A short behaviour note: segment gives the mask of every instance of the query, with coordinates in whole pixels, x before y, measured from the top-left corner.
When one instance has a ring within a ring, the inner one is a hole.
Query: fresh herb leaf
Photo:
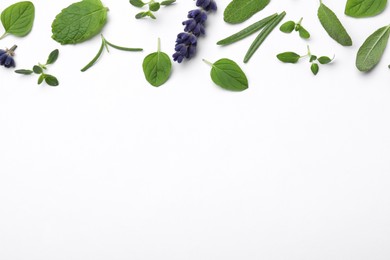
[[[308,39],[310,38],[310,34],[304,27],[300,26],[299,30],[298,30],[300,37],[304,39]]]
[[[320,5],[318,9],[318,17],[324,29],[326,30],[330,37],[334,39],[335,41],[344,46],[352,46],[352,40],[351,38],[344,27],[339,20],[334,12],[321,2]]]
[[[149,10],[155,12],[159,10],[160,8],[160,3],[156,2],[153,2],[149,3]]]
[[[326,56],[322,56],[318,58],[318,61],[319,63],[324,65],[325,64],[329,64],[332,60],[332,59]]]
[[[131,4],[136,7],[142,7],[147,4],[140,0],[131,0],[129,1],[130,3]]]
[[[386,7],[387,3],[387,0],[348,0],[346,4],[345,10],[345,14],[349,16],[357,18],[370,17],[375,16],[383,12]]]
[[[316,61],[317,60],[317,56],[315,55],[311,55],[309,61],[312,62]]]
[[[387,45],[389,39],[390,33],[390,24],[377,30],[367,38],[363,44],[359,49],[357,55],[356,62],[356,66],[360,71],[365,72],[369,71],[375,67],[379,63]]]
[[[281,61],[285,63],[297,63],[301,57],[300,55],[293,52],[285,52],[277,55],[277,58]]]
[[[104,7],[100,0],[83,0],[83,1],[75,3],[62,10],[60,14],[58,14],[52,24],[52,38],[62,44],[76,44],[87,40],[96,35],[101,31],[105,24],[107,19],[107,14],[108,8]]]
[[[40,85],[44,80],[46,76],[45,74],[41,74],[39,78],[38,79],[37,84]]]
[[[244,22],[256,13],[260,11],[266,7],[270,2],[270,0],[233,0],[233,1],[229,3],[229,4],[224,11],[224,21],[228,23],[235,24]]]
[[[269,16],[253,24],[234,34],[224,39],[217,42],[217,45],[226,45],[231,44],[245,38],[250,35],[262,29],[263,28],[275,18],[276,18],[277,14],[276,13],[274,14]]]
[[[17,36],[22,37],[28,34],[31,30],[33,26],[35,15],[35,8],[32,2],[28,1],[22,1],[24,2],[19,2],[12,5],[6,8],[1,14],[1,21],[4,27],[5,32],[0,38],[1,39],[5,37],[6,35],[11,34]]]
[[[43,68],[37,65],[34,65],[33,68],[33,72],[36,74],[42,74],[43,72]]]
[[[53,64],[55,63],[58,58],[59,54],[59,50],[57,49],[53,51],[52,51],[49,56],[47,60],[46,65]]]
[[[20,70],[15,70],[15,74],[16,73],[24,75],[30,75],[34,72],[32,70],[22,69],[18,69]]]
[[[158,48],[157,52],[152,53],[146,56],[143,62],[143,69],[146,80],[154,87],[158,87],[162,85],[169,79],[171,72],[172,64],[169,56],[165,53],[161,52],[160,43],[160,39],[158,39]]]
[[[285,33],[290,33],[295,29],[296,23],[293,21],[289,21],[285,22],[285,23],[281,25],[280,30],[281,31]]]
[[[317,75],[319,71],[319,65],[316,63],[312,63],[311,68],[312,73],[315,75]]]
[[[165,0],[167,1],[162,1],[160,4],[164,6],[167,6],[172,4],[176,2],[176,0]]]
[[[47,74],[46,74],[44,78],[47,85],[48,84],[50,86],[58,86],[59,84],[59,83],[58,79],[54,76]]]
[[[245,91],[248,87],[248,81],[246,75],[238,65],[238,64],[233,61],[229,59],[224,58],[219,60],[214,63],[211,63],[205,60],[202,60],[208,64],[212,67],[210,74],[212,79],[214,83],[223,88],[227,90],[234,91]]]

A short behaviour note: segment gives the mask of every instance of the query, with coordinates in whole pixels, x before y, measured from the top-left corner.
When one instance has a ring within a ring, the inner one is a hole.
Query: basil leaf
[[[55,63],[58,58],[59,54],[59,50],[57,49],[55,50],[50,53],[46,63],[46,65],[53,64]]]
[[[106,22],[108,8],[103,6],[100,0],[83,0],[83,1],[75,3],[62,10],[60,14],[58,14],[52,24],[52,38],[62,44],[76,44],[85,41],[98,34],[102,29]]]
[[[285,52],[277,55],[277,58],[281,61],[285,63],[297,63],[301,57],[297,54],[293,52]]]
[[[19,2],[12,5],[5,9],[1,14],[1,21],[4,27],[5,31],[4,35],[0,37],[0,39],[4,37],[8,34],[11,34],[17,36],[22,37],[28,34],[31,30],[33,26],[35,15],[35,8],[32,2],[26,1],[22,1],[24,2]]]
[[[352,17],[358,18],[367,17],[371,17],[379,14],[385,9],[387,4],[387,0],[348,0],[346,4],[345,10],[345,14]]]
[[[234,24],[241,23],[245,21],[255,14],[263,9],[269,4],[270,0],[234,0],[225,8],[224,13],[224,21],[228,23]]]
[[[224,58],[217,61],[213,64],[209,62],[204,60],[208,64],[212,67],[210,74],[213,82],[224,89],[232,91],[242,91],[248,89],[248,82],[247,78],[245,74],[239,66],[233,61],[229,59]]]
[[[357,54],[356,63],[356,67],[361,71],[365,72],[370,70],[374,68],[379,62],[383,54],[388,42],[390,34],[390,25],[381,28],[377,30],[372,34],[370,35],[359,49]]]
[[[320,6],[318,10],[318,17],[324,29],[326,30],[330,37],[334,39],[335,41],[344,46],[352,46],[352,40],[346,30],[343,26],[340,21],[337,17],[334,12],[321,2]]]
[[[158,41],[158,51],[150,54],[146,56],[143,62],[143,69],[146,80],[153,86],[158,87],[164,84],[170,77],[172,64],[169,56],[165,53],[161,52],[160,47],[160,38]]]

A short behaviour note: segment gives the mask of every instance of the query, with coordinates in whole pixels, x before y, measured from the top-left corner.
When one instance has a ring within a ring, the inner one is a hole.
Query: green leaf
[[[160,3],[156,2],[153,2],[149,4],[149,10],[155,12],[159,10],[160,8]]]
[[[333,61],[332,60],[332,59],[326,56],[322,56],[318,58],[318,62],[321,64],[327,64]]]
[[[5,9],[1,14],[1,21],[4,27],[5,31],[4,35],[0,39],[4,37],[5,35],[10,34],[17,36],[22,37],[28,34],[31,30],[33,26],[35,15],[35,8],[32,2],[28,1],[22,1],[24,2],[19,2],[12,5]]]
[[[37,84],[40,85],[44,80],[46,76],[45,74],[41,74],[39,78],[38,77],[38,81]]]
[[[298,29],[300,37],[304,39],[308,39],[310,38],[310,34],[304,27],[300,26],[299,31]]]
[[[285,22],[285,23],[281,25],[280,30],[281,31],[285,33],[290,33],[294,30],[296,25],[294,21],[289,21]]]
[[[248,82],[247,78],[245,74],[239,66],[233,61],[229,59],[224,58],[217,61],[213,64],[209,62],[204,60],[208,64],[212,66],[210,74],[212,79],[214,83],[223,88],[227,90],[234,91],[242,91],[248,89]]]
[[[135,16],[136,19],[140,19],[144,17],[148,16],[148,12],[139,12],[141,13],[137,13]]]
[[[285,52],[277,55],[277,58],[281,61],[285,63],[297,63],[301,57],[300,56],[300,55],[293,52]]]
[[[315,55],[311,55],[309,61],[312,62],[316,60],[317,60],[317,56]]]
[[[160,47],[160,40],[158,40],[158,51],[150,54],[146,56],[143,62],[143,69],[146,80],[153,86],[158,87],[162,85],[169,79],[171,72],[172,64],[169,56],[165,53],[161,52]]]
[[[43,73],[43,69],[39,66],[38,65],[34,65],[33,67],[33,71],[35,74],[39,74]]]
[[[229,4],[224,11],[224,21],[228,23],[234,24],[241,23],[245,21],[255,14],[263,9],[269,4],[270,0],[233,0],[233,1],[229,3]]]
[[[32,70],[22,69],[18,70],[15,70],[15,73],[26,75],[30,75],[34,72]]]
[[[318,10],[318,17],[324,29],[326,30],[330,37],[334,39],[335,41],[344,46],[352,46],[352,40],[351,38],[344,27],[339,20],[334,12],[325,5],[321,3]]]
[[[147,4],[140,0],[130,0],[130,2],[129,0],[130,4],[136,7],[142,7]]]
[[[357,18],[370,17],[375,16],[383,12],[386,7],[387,3],[387,0],[348,0],[346,4],[345,10],[345,14],[349,16]]]
[[[387,45],[389,39],[390,33],[390,25],[381,28],[377,30],[367,38],[363,44],[359,49],[357,55],[356,62],[356,66],[359,70],[364,72],[368,71],[372,69],[379,63]]]
[[[319,71],[319,65],[316,63],[312,63],[311,68],[312,73],[315,75],[317,75]]]
[[[165,0],[167,1],[162,1],[160,4],[164,6],[167,6],[172,4],[176,2],[176,0]]]
[[[62,44],[76,44],[87,40],[96,35],[101,31],[105,24],[107,19],[107,14],[108,8],[103,6],[100,0],[83,0],[83,1],[75,3],[62,10],[60,14],[58,14],[52,24],[52,38]]]
[[[59,82],[56,77],[48,74],[46,74],[45,77],[45,81],[49,86],[53,86],[54,87],[59,85]]]
[[[59,50],[57,49],[55,50],[50,53],[46,63],[47,65],[52,64],[54,64],[58,58],[59,54]]]

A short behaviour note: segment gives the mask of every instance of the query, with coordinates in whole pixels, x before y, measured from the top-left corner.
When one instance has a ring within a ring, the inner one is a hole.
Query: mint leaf
[[[234,24],[241,23],[245,21],[255,14],[263,9],[269,4],[270,0],[233,0],[233,1],[229,3],[229,4],[224,11],[224,21],[228,23]]]
[[[28,34],[31,30],[33,26],[35,15],[35,8],[32,2],[26,1],[22,1],[24,2],[19,2],[12,5],[5,9],[1,14],[1,21],[4,27],[5,31],[4,35],[0,37],[0,40],[7,35],[10,34],[17,36],[22,37]]]
[[[105,25],[107,18],[107,14],[108,8],[103,6],[100,0],[83,0],[83,1],[75,3],[62,10],[60,14],[58,14],[52,24],[52,38],[62,44],[75,44],[80,43],[91,38],[99,33]]]
[[[348,0],[346,4],[345,10],[345,14],[352,17],[358,18],[375,16],[381,13],[385,9],[387,4],[387,0]]]

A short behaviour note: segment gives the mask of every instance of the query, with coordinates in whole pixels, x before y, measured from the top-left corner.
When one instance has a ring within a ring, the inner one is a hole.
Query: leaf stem
[[[82,67],[81,71],[84,72],[94,65],[95,63],[100,57],[103,51],[105,46],[105,41],[103,37],[102,42],[100,48],[98,52],[94,58],[83,68]]]
[[[213,67],[213,63],[210,62],[204,59],[202,59],[203,61],[204,62],[210,66]]]
[[[0,40],[1,40],[7,36],[8,34],[6,31],[1,37],[0,35]]]
[[[161,41],[159,37],[158,40],[158,46],[157,51],[160,52],[161,52]]]

